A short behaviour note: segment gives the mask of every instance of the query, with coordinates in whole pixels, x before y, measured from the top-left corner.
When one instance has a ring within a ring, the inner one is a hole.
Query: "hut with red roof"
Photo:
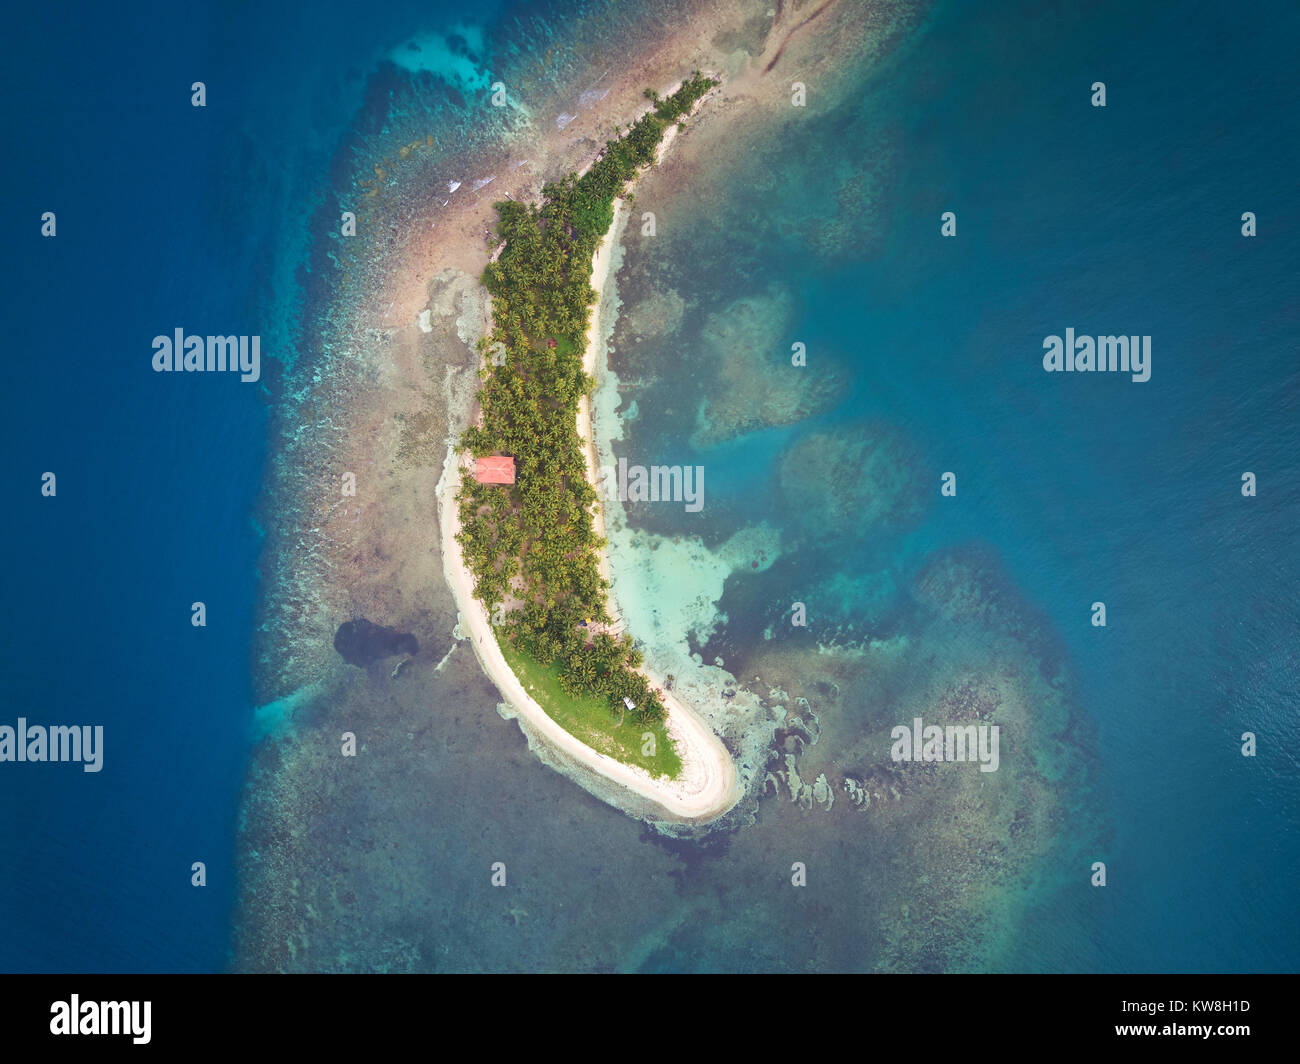
[[[515,483],[515,473],[514,458],[510,456],[491,456],[477,459],[475,476],[478,483],[511,485]]]

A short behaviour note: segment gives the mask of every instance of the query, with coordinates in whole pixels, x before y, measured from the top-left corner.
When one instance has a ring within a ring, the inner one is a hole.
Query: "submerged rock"
[[[397,655],[416,655],[420,646],[415,636],[361,618],[343,623],[336,632],[333,643],[334,647],[348,664],[364,668],[383,658]]]
[[[670,334],[679,329],[687,304],[676,291],[671,288],[661,292],[656,292],[637,302],[627,314],[627,327],[633,334],[648,337]]]
[[[861,782],[847,775],[843,781],[843,788],[855,806],[862,808],[870,807],[870,793]]]
[[[824,806],[828,812],[832,809],[834,802],[834,792],[824,772],[817,777],[812,789],[813,800]]]

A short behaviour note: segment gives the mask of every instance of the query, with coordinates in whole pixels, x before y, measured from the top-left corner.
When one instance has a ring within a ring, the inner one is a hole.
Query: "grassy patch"
[[[621,722],[602,697],[571,697],[561,689],[558,679],[560,670],[556,665],[544,666],[516,647],[503,633],[498,641],[507,663],[524,686],[553,720],[573,736],[592,748],[625,763],[638,766],[657,776],[677,778],[681,769],[681,762],[663,724],[643,725],[634,721],[631,714],[625,714]],[[655,735],[655,756],[649,757],[642,754],[642,734],[648,731]]]

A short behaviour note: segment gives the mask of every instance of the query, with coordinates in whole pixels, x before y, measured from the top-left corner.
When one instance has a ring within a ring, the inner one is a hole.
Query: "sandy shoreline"
[[[465,565],[457,538],[459,515],[455,499],[465,459],[449,452],[438,488],[443,567],[459,613],[460,624],[486,674],[517,713],[523,716],[546,740],[593,771],[654,803],[673,819],[704,823],[724,814],[734,806],[742,792],[732,758],[722,742],[700,718],[663,687],[662,679],[640,670],[659,691],[668,714],[665,723],[682,763],[681,775],[674,780],[653,777],[649,773],[591,749],[555,722],[525,689],[502,656],[485,606],[473,597],[473,579]],[[614,221],[594,254],[591,285],[597,296],[588,325],[584,369],[594,377],[604,359],[599,326],[607,305],[605,290],[625,220],[625,203],[620,199],[614,204]],[[599,477],[589,395],[581,398],[577,417],[589,482],[599,491]],[[674,124],[666,132],[655,159],[660,160],[678,131]],[[596,505],[594,531],[603,538],[605,531],[603,504]],[[599,560],[601,575],[609,579],[608,551],[602,551]]]

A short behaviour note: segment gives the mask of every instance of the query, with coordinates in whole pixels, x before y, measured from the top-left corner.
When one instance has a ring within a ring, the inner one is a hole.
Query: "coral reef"
[[[763,429],[792,424],[829,409],[843,392],[846,379],[831,357],[821,356],[815,366],[795,366],[791,360],[791,344],[799,339],[791,335],[795,314],[794,299],[786,289],[772,285],[764,291],[735,300],[720,311],[709,315],[699,333],[700,361],[711,370],[700,379],[707,392],[698,412],[697,427],[690,442],[698,448],[708,448]]]
[[[879,422],[841,431],[812,433],[799,440],[782,458],[779,472],[780,486],[793,519],[802,530],[815,538],[840,538],[884,528],[905,529],[922,514],[922,474],[910,447],[896,431]]]

